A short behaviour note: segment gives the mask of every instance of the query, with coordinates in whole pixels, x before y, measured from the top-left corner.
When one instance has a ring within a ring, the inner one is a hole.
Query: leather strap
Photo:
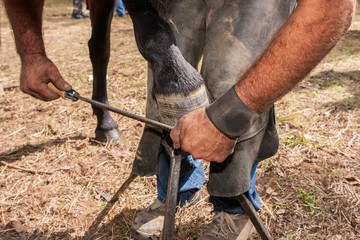
[[[231,139],[235,139],[239,137],[248,131],[255,121],[259,118],[260,114],[247,107],[241,100],[238,96],[236,92],[234,87],[226,92],[217,99],[210,105],[206,109],[206,113],[210,120],[215,126],[218,130]]]

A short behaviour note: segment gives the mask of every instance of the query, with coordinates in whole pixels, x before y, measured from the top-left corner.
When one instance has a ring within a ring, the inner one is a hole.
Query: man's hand
[[[236,143],[236,139],[231,139],[221,133],[211,122],[206,115],[205,108],[200,108],[182,117],[170,133],[175,148],[181,148],[192,155],[195,159],[202,159],[206,161],[222,162],[233,152]]]
[[[50,90],[47,86],[48,82],[52,82],[57,89],[64,91],[68,91],[72,89],[71,85],[66,82],[62,77],[60,73],[54,63],[44,55],[41,54],[37,55],[33,55],[27,56],[22,58],[22,64],[20,82],[20,87],[23,92],[29,94],[34,97],[46,101],[50,101],[59,98],[59,96]]]
[[[45,49],[42,34],[42,15],[44,3],[44,0],[34,0],[30,1],[26,0],[3,0],[14,34],[17,50],[20,56],[22,64],[21,68],[20,87],[22,91],[36,98],[46,101],[50,101],[58,98],[59,96],[50,90],[47,86],[48,82],[52,82],[54,86],[60,90],[65,91],[71,90],[71,86],[63,79],[57,68],[51,60],[46,57]]]

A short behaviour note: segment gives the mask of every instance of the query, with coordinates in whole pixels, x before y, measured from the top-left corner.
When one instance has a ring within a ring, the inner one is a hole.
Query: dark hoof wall
[[[96,129],[95,134],[95,138],[97,141],[104,142],[108,142],[115,143],[120,141],[121,140],[121,136],[120,132],[116,129],[106,130]]]

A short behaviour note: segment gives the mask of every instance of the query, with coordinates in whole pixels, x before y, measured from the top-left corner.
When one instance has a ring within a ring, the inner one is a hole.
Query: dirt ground
[[[0,97],[0,239],[83,239],[107,203],[94,189],[101,188],[113,195],[130,173],[133,159],[144,124],[113,114],[123,138],[118,144],[102,144],[93,140],[96,123],[91,107],[86,103],[60,99],[52,102],[42,102],[22,93],[19,87],[20,62],[15,50],[13,36],[2,5],[1,8],[0,82],[4,90]],[[280,149],[275,156],[262,162],[258,170],[257,189],[263,201],[263,206],[259,213],[275,239],[360,239],[360,70],[360,20],[359,15],[344,38],[314,71],[290,93],[276,104],[277,122],[280,139]],[[72,1],[51,0],[46,3],[44,15],[44,37],[48,55],[56,64],[67,81],[83,96],[91,97],[92,82],[88,80],[92,70],[88,55],[87,43],[91,30],[89,20],[71,20]],[[146,63],[136,48],[130,17],[113,18],[111,56],[108,72],[108,92],[111,105],[139,115],[144,115],[146,95]],[[92,239],[132,239],[129,230],[136,213],[151,203],[156,196],[155,178],[149,177],[136,179],[103,220]],[[182,209],[177,213],[176,239],[197,239],[213,217],[212,206],[207,202],[208,195],[205,186],[202,190],[202,200],[190,208]],[[260,239],[259,235],[253,234],[251,239]]]

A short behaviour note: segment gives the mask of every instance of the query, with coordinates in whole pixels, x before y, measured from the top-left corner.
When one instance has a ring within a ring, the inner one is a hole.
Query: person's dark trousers
[[[71,18],[74,19],[81,19],[88,18],[88,16],[83,15],[82,10],[82,6],[83,0],[73,0],[73,12]]]
[[[82,4],[83,0],[73,0],[73,11],[72,15],[74,16],[75,15],[82,14]]]

